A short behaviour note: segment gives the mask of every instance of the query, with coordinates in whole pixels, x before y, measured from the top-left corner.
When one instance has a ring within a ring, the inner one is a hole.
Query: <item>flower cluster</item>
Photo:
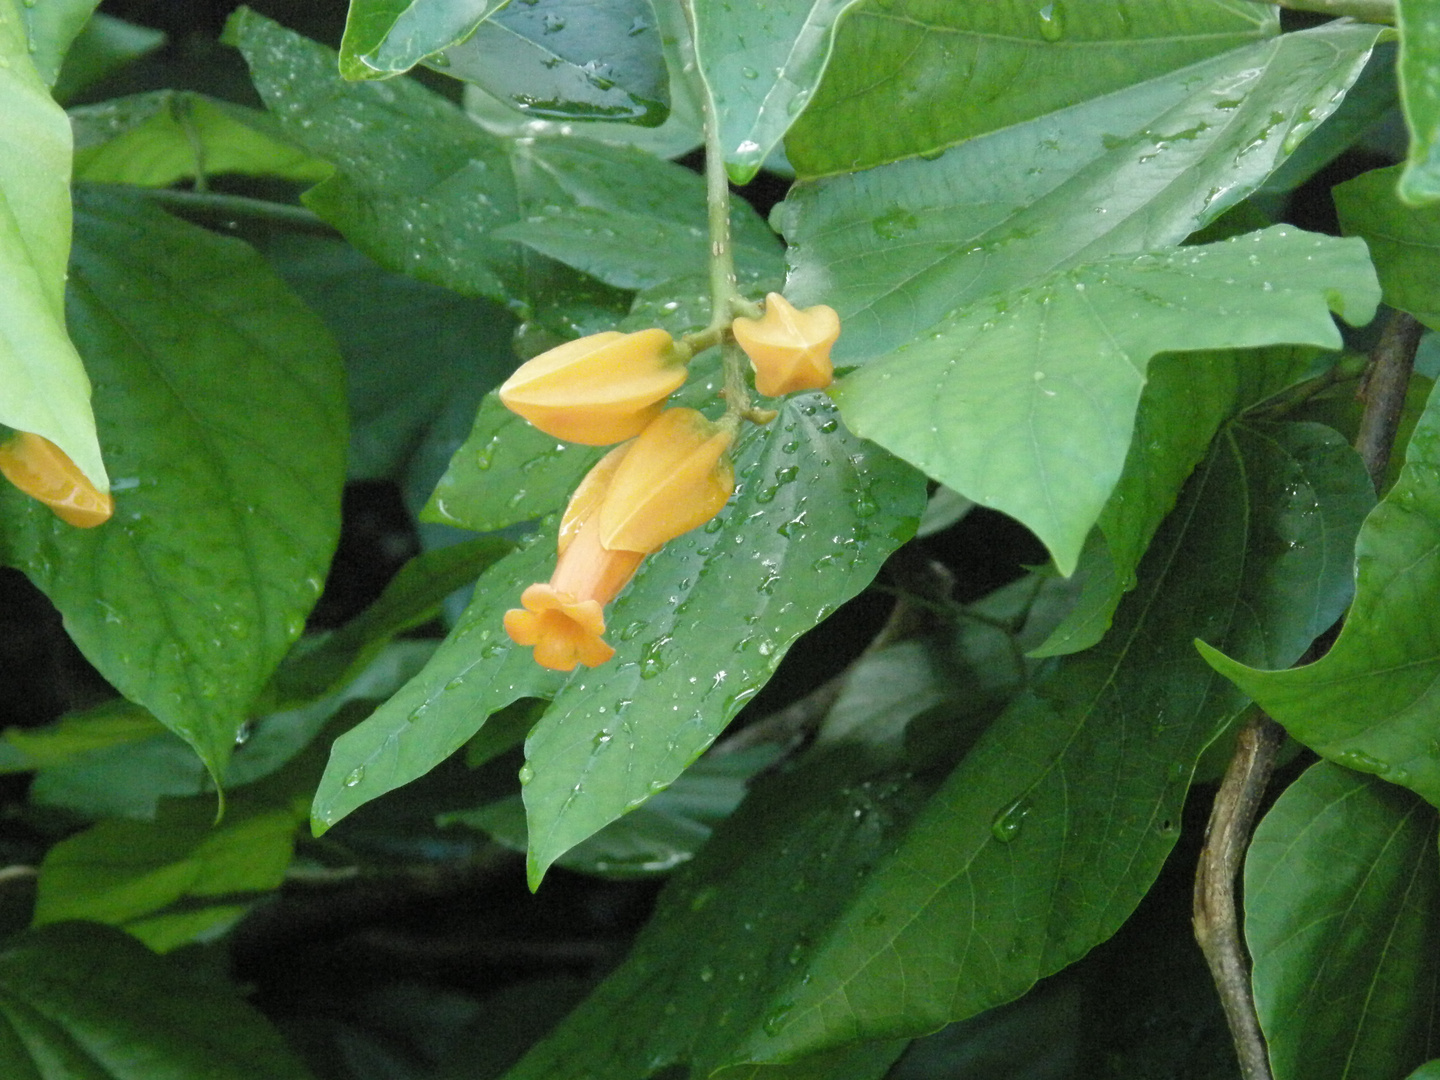
[[[628,583],[646,556],[719,514],[735,488],[730,454],[743,412],[732,401],[723,418],[713,421],[691,408],[665,408],[666,399],[684,383],[694,341],[675,342],[665,330],[649,329],[634,333],[606,332],[571,341],[528,361],[499,389],[501,403],[542,431],[563,440],[596,446],[617,445],[591,469],[571,497],[559,529],[557,563],[549,582],[529,585],[521,595],[522,607],[505,612],[504,629],[518,645],[533,646],[536,663],[561,672],[605,663],[615,652],[605,640],[605,607]],[[754,367],[758,392],[771,396],[828,386],[831,376],[829,349],[839,333],[838,316],[824,305],[799,311],[772,292],[762,319],[736,318],[731,331]]]
[[[52,442],[35,433],[17,431],[12,439],[0,446],[0,473],[21,491],[50,507],[57,517],[76,528],[91,528],[102,524],[112,516],[114,507],[113,498],[108,492],[100,492],[66,454]]]

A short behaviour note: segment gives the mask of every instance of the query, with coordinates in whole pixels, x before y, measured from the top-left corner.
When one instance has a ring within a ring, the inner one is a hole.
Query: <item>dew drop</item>
[[[991,831],[995,839],[1003,843],[1010,843],[1020,834],[1024,818],[1030,810],[1030,802],[1027,796],[1020,796],[997,812],[992,820]]]
[[[365,774],[365,769],[364,764],[356,767],[343,778],[343,786],[347,788],[353,788],[362,782]]]

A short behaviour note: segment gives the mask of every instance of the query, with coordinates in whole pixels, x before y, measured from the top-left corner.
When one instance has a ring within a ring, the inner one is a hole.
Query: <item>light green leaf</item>
[[[52,92],[58,102],[67,103],[81,92],[136,59],[160,47],[166,41],[164,32],[96,12],[86,24],[67,52]]]
[[[0,956],[0,1075],[26,1080],[156,1080],[308,1080],[311,1076],[262,1014],[215,977],[201,975],[178,960],[158,957],[128,935],[93,923],[45,927],[7,940]]]
[[[121,698],[80,713],[71,713],[44,727],[8,727],[0,737],[0,774],[37,770],[64,763],[96,750],[134,742],[164,733],[165,729],[145,710]]]
[[[23,20],[29,54],[35,68],[47,86],[53,86],[72,43],[88,22],[99,0],[47,0],[41,4],[33,0],[22,0],[23,5],[19,10]]]
[[[1435,0],[1397,0],[1401,39],[1399,65],[1400,96],[1410,134],[1408,156],[1399,184],[1398,194],[1406,202],[1414,207],[1440,199],[1440,3]]]
[[[963,308],[928,338],[867,365],[839,383],[833,393],[852,431],[873,440],[977,503],[1003,511],[1024,523],[1046,544],[1063,575],[1074,571],[1082,545],[1122,473],[1149,358],[1164,350],[1243,347],[1288,342],[1336,348],[1342,343],[1327,305],[1357,324],[1371,319],[1380,294],[1363,245],[1279,227],[1218,243],[1138,256],[1119,256],[1055,273],[1031,285]]]
[[[666,63],[654,10],[648,0],[535,0],[511,5],[480,26],[472,36],[431,60],[432,65],[445,73],[476,84],[525,115],[552,119],[624,121],[652,128],[664,123],[670,109]]]
[[[699,72],[714,104],[726,169],[734,183],[743,184],[751,180],[808,102],[826,68],[834,42],[836,23],[857,0],[779,0],[762,5],[727,5],[717,0],[697,0],[695,7],[695,49]]]
[[[1401,201],[1395,189],[1401,166],[1373,170],[1334,188],[1332,194],[1345,234],[1361,236],[1368,245],[1381,285],[1385,304],[1409,312],[1430,327],[1440,327],[1440,210],[1433,207],[1414,209]]]
[[[1227,0],[1116,0],[1103,4],[950,3],[945,0],[913,0],[898,10],[886,0],[871,0],[854,8],[837,35],[834,59],[814,100],[786,139],[787,154],[803,177],[862,169],[940,150],[970,138],[1013,125],[1277,33],[1278,20],[1273,6]]]
[[[333,171],[330,165],[287,138],[269,114],[190,92],[164,90],[115,99],[69,111],[75,139],[75,180],[166,187],[180,180],[230,173],[239,173],[314,182],[322,180]]]
[[[1436,1059],[1426,1063],[1407,1076],[1406,1080],[1440,1080],[1440,1059]]]
[[[117,476],[115,518],[99,528],[75,531],[17,492],[0,490],[6,559],[26,572],[61,610],[72,639],[113,685],[190,743],[213,774],[220,775],[250,705],[296,636],[321,587],[338,534],[345,437],[343,376],[333,344],[324,329],[247,246],[177,221],[136,199],[91,194],[84,197],[70,284],[70,323],[97,379],[97,410]]]
[[[1253,698],[1295,738],[1336,763],[1407,786],[1434,804],[1440,804],[1440,761],[1434,752],[1437,712],[1440,708],[1440,567],[1440,394],[1432,391],[1427,408],[1410,439],[1404,468],[1392,490],[1366,520],[1355,546],[1356,595],[1342,631],[1331,650],[1318,662],[1290,670],[1258,670],[1202,642],[1200,650],[1211,664]]]
[[[1433,1031],[1438,1008],[1440,892],[1435,845],[1436,813],[1429,805],[1372,777],[1359,775],[1322,761],[1291,784],[1261,822],[1249,847],[1245,868],[1245,939],[1254,960],[1253,981],[1256,1007],[1278,1080],[1391,1080],[1435,1052]]]
[[[0,341],[0,425],[41,434],[61,448],[101,492],[109,489],[90,403],[90,385],[85,369],[65,330],[64,283],[71,238],[70,176],[72,148],[69,124],[30,58],[26,20],[19,0],[0,0],[0,114],[5,118],[0,127]]]
[[[487,18],[506,4],[509,0],[351,0],[340,50],[339,67],[342,76],[351,80],[388,78],[403,73],[429,57],[467,38]]]
[[[961,144],[934,160],[913,159],[863,172],[796,186],[778,216],[792,269],[785,295],[799,306],[827,302],[839,312],[844,330],[834,352],[837,363],[857,363],[882,355],[919,336],[957,308],[1032,285],[1058,269],[1177,244],[1247,196],[1330,113],[1363,67],[1379,29],[1340,22],[1242,48],[1140,84]],[[1177,312],[1177,318],[1195,325],[1200,317]]]

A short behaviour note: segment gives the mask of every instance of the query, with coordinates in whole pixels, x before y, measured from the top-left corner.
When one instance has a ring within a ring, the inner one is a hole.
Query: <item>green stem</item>
[[[166,205],[180,213],[208,219],[255,219],[269,221],[299,231],[329,236],[337,235],[335,230],[316,215],[303,207],[234,195],[163,188],[149,188],[126,185],[93,185],[97,187],[122,188],[129,193],[141,195],[153,201]]]
[[[1396,0],[1277,0],[1276,6],[1289,9],[1317,13],[1339,17],[1348,16],[1363,22],[1396,25],[1398,20],[1398,6]]]

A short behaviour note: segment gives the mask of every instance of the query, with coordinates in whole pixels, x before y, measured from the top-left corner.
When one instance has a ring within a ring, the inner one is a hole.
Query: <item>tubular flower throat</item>
[[[762,396],[775,397],[799,391],[825,389],[833,380],[833,368],[829,353],[840,332],[839,316],[830,306],[816,305],[799,311],[779,293],[767,293],[764,314],[759,320],[740,316],[732,322],[732,333],[750,360],[756,376],[756,389]]]
[[[77,528],[91,528],[102,524],[113,515],[114,505],[112,494],[100,492],[60,448],[40,435],[28,432],[17,432],[12,439],[0,447],[0,472],[19,490],[50,507],[58,518]]]
[[[662,410],[665,399],[686,381],[686,365],[668,332],[653,328],[633,333],[604,332],[565,343],[526,362],[500,387],[499,396],[504,405],[540,430],[565,441],[598,446],[614,444],[638,435]]]

